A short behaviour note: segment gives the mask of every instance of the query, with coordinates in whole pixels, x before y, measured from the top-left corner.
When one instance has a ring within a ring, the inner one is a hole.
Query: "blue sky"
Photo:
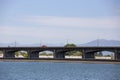
[[[120,28],[120,1],[118,0],[1,0],[0,3],[0,38],[0,42],[12,42],[16,41],[19,43],[40,43],[44,44],[49,43],[63,44],[67,42],[72,43],[80,44],[97,39],[98,38],[103,39],[107,39],[120,40],[120,36],[119,32]]]

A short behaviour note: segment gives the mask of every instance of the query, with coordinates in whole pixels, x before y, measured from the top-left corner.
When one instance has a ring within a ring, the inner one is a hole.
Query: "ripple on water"
[[[0,62],[0,80],[120,80],[120,65],[110,64],[92,64],[76,63],[63,63],[41,62]]]

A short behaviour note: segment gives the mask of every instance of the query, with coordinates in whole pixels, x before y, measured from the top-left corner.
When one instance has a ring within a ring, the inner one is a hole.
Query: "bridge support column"
[[[63,52],[58,52],[58,51],[54,53],[54,58],[57,59],[65,59],[65,53]]]
[[[85,53],[85,59],[94,59],[94,53],[90,52],[89,53]]]
[[[115,60],[120,60],[120,51],[116,50],[115,53]]]
[[[84,50],[82,52],[82,59],[94,59],[95,53],[93,52],[88,52]]]
[[[85,50],[82,50],[82,59],[85,59]]]
[[[3,54],[3,58],[15,58],[15,54],[14,51],[4,51]]]
[[[29,51],[29,58],[32,59],[38,59],[39,57],[39,52],[35,51],[31,51],[30,53]]]

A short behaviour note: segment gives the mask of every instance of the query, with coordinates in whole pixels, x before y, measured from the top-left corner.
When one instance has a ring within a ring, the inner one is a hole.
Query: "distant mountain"
[[[79,46],[120,46],[120,41],[116,40],[108,40],[104,39],[100,39],[98,40],[94,40],[84,44],[80,44]]]

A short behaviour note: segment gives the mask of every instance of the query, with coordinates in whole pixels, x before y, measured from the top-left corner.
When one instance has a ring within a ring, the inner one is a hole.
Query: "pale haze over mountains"
[[[84,44],[79,45],[81,46],[120,46],[120,41],[116,40],[111,40],[101,39],[99,40],[94,40]]]
[[[116,40],[111,40],[101,39],[97,39],[99,40],[94,40],[86,43],[80,44],[75,44],[78,46],[120,46],[120,41]],[[17,46],[15,47],[19,46],[17,47],[22,46],[35,46],[33,47],[38,46],[36,47],[44,45],[49,46],[64,46],[65,44],[60,43],[62,44],[58,44],[54,43],[56,44],[50,43],[43,44],[37,43],[33,44],[29,43],[16,43],[16,45],[13,41],[13,43],[0,43],[0,47],[9,47],[7,46],[12,47]]]

